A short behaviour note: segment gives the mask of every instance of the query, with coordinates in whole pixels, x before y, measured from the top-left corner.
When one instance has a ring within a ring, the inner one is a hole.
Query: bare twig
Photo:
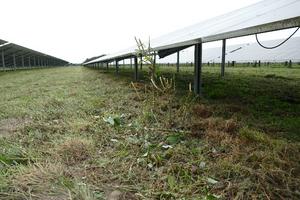
[[[141,99],[141,98],[136,87],[135,86],[133,82],[131,82],[131,84],[134,89],[136,93],[138,98],[139,98],[140,101]]]

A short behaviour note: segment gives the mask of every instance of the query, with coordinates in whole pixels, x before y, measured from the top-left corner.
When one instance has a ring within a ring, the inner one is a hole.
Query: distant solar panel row
[[[7,43],[7,41],[0,39],[0,45]]]
[[[16,44],[7,42],[8,41],[2,40],[0,38],[0,70],[6,70],[24,68],[40,67],[55,66],[62,66],[68,64],[68,62],[64,60],[33,50]]]
[[[194,46],[195,77],[194,88],[195,93],[200,94],[201,92],[201,68],[203,60],[202,59],[202,43],[222,40],[223,45],[222,50],[222,58],[221,73],[222,77],[224,74],[226,50],[226,39],[273,31],[296,27],[300,27],[300,0],[265,0],[255,4],[199,23],[173,32],[160,37],[151,41],[153,52],[158,54],[160,58],[162,58],[192,46]],[[108,63],[114,61],[116,64],[116,68],[118,72],[118,61],[129,58],[137,58],[135,45],[134,46],[123,51],[96,59],[83,64],[89,66],[99,63]],[[137,71],[137,64],[135,64],[135,74]]]

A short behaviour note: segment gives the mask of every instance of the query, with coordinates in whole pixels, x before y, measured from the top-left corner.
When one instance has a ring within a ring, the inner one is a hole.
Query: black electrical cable
[[[274,49],[282,45],[286,42],[298,31],[300,27],[298,27],[289,37],[279,44],[275,46],[271,47],[264,46],[258,39],[258,35],[256,34],[255,33],[257,43],[262,47],[266,49]]]

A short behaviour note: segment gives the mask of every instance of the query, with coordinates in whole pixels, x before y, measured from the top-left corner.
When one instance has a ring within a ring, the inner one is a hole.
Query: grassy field
[[[47,200],[70,199],[86,200],[99,199],[115,200],[120,199],[300,199],[300,68],[269,67],[253,68],[239,67],[226,69],[226,78],[220,79],[218,67],[203,67],[203,97],[199,98],[189,92],[189,82],[193,82],[192,68],[181,68],[181,74],[176,74],[174,69],[159,68],[159,74],[176,79],[175,89],[164,93],[159,92],[150,86],[144,67],[143,76],[144,80],[137,84],[131,85],[133,74],[129,69],[122,69],[117,77],[113,70],[95,70],[79,67],[60,68],[7,72],[0,72],[0,199],[16,200],[27,199],[43,199]]]

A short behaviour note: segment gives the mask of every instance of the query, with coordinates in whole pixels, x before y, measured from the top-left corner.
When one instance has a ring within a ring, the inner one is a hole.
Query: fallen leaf
[[[201,160],[199,167],[201,168],[199,169],[204,169],[206,165],[206,163],[202,161]]]
[[[118,140],[116,139],[112,139],[109,141],[114,142],[118,142]]]
[[[170,145],[164,144],[166,145],[162,145],[162,148],[167,149],[174,148]]]
[[[218,181],[214,179],[210,178],[207,178],[207,182],[211,184],[215,184],[219,182]]]

